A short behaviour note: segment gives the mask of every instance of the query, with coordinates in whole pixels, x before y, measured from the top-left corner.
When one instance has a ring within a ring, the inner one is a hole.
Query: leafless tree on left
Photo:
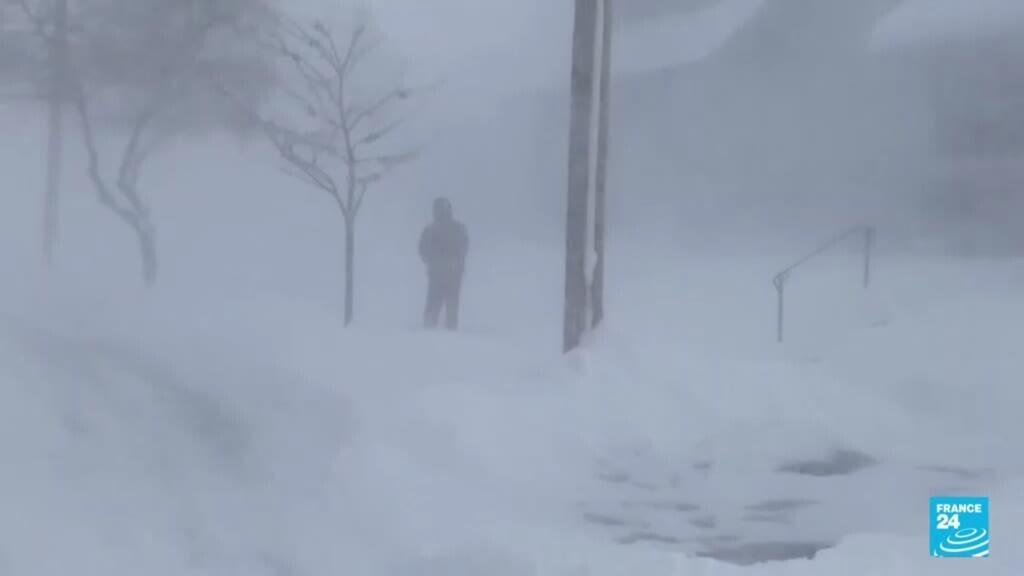
[[[0,6],[0,61],[0,73],[6,77],[8,86],[13,86],[13,92],[4,92],[6,98],[26,99],[43,98],[48,104],[47,176],[44,193],[43,222],[43,257],[47,265],[52,265],[58,232],[58,200],[63,160],[64,133],[63,92],[67,79],[68,31],[68,0],[53,0],[47,15],[48,25],[27,0],[5,0]],[[45,93],[35,94],[25,88],[24,83],[40,70],[46,70],[46,77],[40,84],[45,86]],[[37,58],[24,40],[37,36],[40,31],[45,31],[45,55]]]
[[[155,229],[150,207],[140,188],[141,169],[159,147],[184,132],[220,126],[230,115],[218,93],[210,88],[210,77],[244,92],[258,91],[269,80],[257,51],[248,50],[241,23],[270,16],[269,0],[92,0],[85,2],[62,0],[3,0],[29,31],[14,42],[28,61],[9,68],[21,73],[20,84],[29,88],[26,96],[49,100],[58,120],[66,106],[76,119],[87,161],[89,180],[100,203],[133,233],[140,252],[142,277],[148,285],[156,281],[159,266]],[[112,171],[106,164],[103,141],[116,137],[122,138]]]

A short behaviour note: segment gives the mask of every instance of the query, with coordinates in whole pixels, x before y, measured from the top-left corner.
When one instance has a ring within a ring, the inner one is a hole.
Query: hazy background
[[[886,533],[856,557],[930,569],[923,539],[922,496],[945,489],[978,490],[1020,508],[1020,364],[1016,341],[1024,319],[1024,10],[1019,0],[622,0],[617,16],[609,172],[608,321],[580,355],[560,354],[572,3],[567,0],[374,0],[366,3],[382,38],[378,80],[399,77],[425,89],[403,141],[421,150],[416,160],[371,189],[357,226],[355,327],[343,329],[344,231],[341,215],[327,196],[284,174],[278,154],[260,138],[211,130],[175,138],[143,167],[141,193],[151,202],[162,272],[155,287],[144,289],[131,233],[96,203],[74,124],[70,120],[60,201],[60,235],[53,270],[41,265],[46,115],[38,105],[0,101],[0,449],[17,472],[0,479],[0,509],[19,511],[0,524],[0,572],[63,574],[77,562],[94,570],[83,574],[479,574],[479,566],[517,566],[543,552],[562,562],[568,548],[588,559],[619,537],[582,524],[581,499],[604,515],[644,497],[697,504],[719,521],[715,535],[747,534],[755,545],[777,537],[776,525],[743,520],[752,505],[811,498],[794,537],[836,544],[851,534]],[[435,196],[449,196],[471,235],[460,335],[421,333],[425,276],[415,248]],[[776,343],[773,274],[832,235],[857,224],[875,225],[880,243],[872,289],[862,289],[858,244],[816,262],[787,289],[787,344]],[[778,466],[852,450],[873,463],[829,481],[778,474]],[[478,568],[383,572],[374,561],[467,555]],[[673,508],[667,521],[628,517],[684,538],[678,549],[693,553],[703,529]],[[345,30],[355,3],[287,0],[288,10],[329,19]],[[1014,513],[999,513],[1001,556],[992,571],[1022,565],[1011,544]],[[951,436],[936,416],[955,397],[964,433]],[[882,525],[860,501],[866,491],[893,514]],[[642,572],[595,560],[609,575]],[[104,131],[106,151],[124,140]],[[885,563],[876,573],[911,573]]]
[[[1013,217],[1019,210],[1024,123],[1016,103],[1024,89],[1014,66],[1022,51],[1019,19],[981,20],[985,33],[945,34],[959,4],[929,7],[889,0],[859,2],[794,0],[657,3],[652,0],[619,10],[610,169],[612,242],[648,242],[682,251],[748,250],[786,241],[796,251],[851,224],[880,225],[885,242],[972,254],[1018,254],[1023,240]],[[369,4],[387,50],[389,70],[399,69],[412,82],[432,86],[410,138],[423,150],[421,158],[373,191],[362,223],[359,265],[370,288],[374,267],[415,268],[414,241],[434,195],[449,195],[469,225],[476,245],[537,242],[552,251],[561,251],[567,144],[567,86],[571,9],[570,2],[414,2],[378,0]],[[162,285],[258,286],[328,298],[338,283],[341,230],[330,202],[279,173],[280,164],[263,143],[215,135],[185,137],[145,167],[144,186],[153,206],[165,272]],[[38,109],[15,103],[3,104],[5,137],[4,247],[12,268],[32,264],[38,232],[44,130]],[[109,272],[82,274],[83,281],[134,280],[133,247],[80,184],[81,160],[70,144],[61,219],[60,268]],[[341,4],[304,1],[301,9],[346,16]],[[925,17],[936,21],[932,34],[900,21]]]

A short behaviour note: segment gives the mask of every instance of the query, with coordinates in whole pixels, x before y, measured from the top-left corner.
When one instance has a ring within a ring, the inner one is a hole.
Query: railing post
[[[782,343],[784,339],[784,299],[785,275],[782,274],[775,277],[773,281],[777,291],[778,300],[777,313],[777,342]]]
[[[872,226],[857,226],[849,229],[842,234],[832,239],[779,273],[772,279],[777,292],[778,301],[777,308],[777,340],[781,343],[784,339],[784,298],[785,284],[791,272],[846,239],[855,237],[859,233],[863,233],[864,239],[863,285],[866,290],[869,286],[871,281],[871,266],[877,229]]]
[[[871,261],[874,242],[875,230],[873,227],[866,227],[864,231],[865,233],[865,240],[864,253],[865,257],[864,264],[864,276],[863,280],[864,288],[868,288],[870,284],[871,274]]]

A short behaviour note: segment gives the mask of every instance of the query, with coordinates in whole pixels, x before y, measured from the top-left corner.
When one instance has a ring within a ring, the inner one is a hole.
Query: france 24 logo
[[[930,501],[930,516],[931,522],[930,533],[931,555],[935,557],[951,557],[968,558],[987,557],[989,553],[989,499],[984,497],[933,497]]]

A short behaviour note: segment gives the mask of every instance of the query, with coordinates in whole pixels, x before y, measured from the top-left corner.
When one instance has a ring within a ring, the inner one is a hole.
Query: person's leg
[[[433,328],[437,326],[443,301],[444,292],[439,281],[435,278],[428,279],[428,285],[424,317],[424,326],[427,328]]]
[[[458,329],[461,286],[461,278],[453,278],[447,290],[445,306],[446,310],[446,328],[453,331]]]

